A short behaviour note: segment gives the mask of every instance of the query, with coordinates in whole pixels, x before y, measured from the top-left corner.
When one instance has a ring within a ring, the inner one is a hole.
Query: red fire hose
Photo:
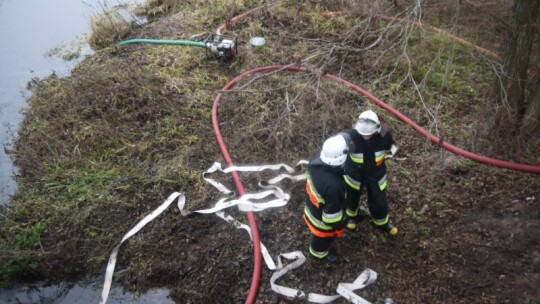
[[[411,125],[413,129],[429,139],[434,143],[451,152],[481,163],[507,169],[540,174],[540,166],[514,163],[491,158],[479,155],[459,148],[449,143],[444,141],[432,134],[398,111],[363,89],[362,88],[332,74],[326,74],[322,77],[334,80],[352,89],[368,98],[400,120],[407,124]],[[218,145],[228,166],[233,166],[234,164],[221,134],[217,115],[218,111],[218,106],[224,92],[233,87],[238,81],[247,76],[259,73],[278,70],[285,70],[293,72],[299,72],[310,73],[310,69],[293,66],[287,66],[278,65],[272,66],[261,67],[245,72],[235,78],[225,85],[215,98],[212,110],[212,122],[214,131]],[[252,231],[254,250],[254,268],[250,290],[245,303],[252,303],[256,300],[261,273],[262,260],[261,255],[260,240],[257,225],[253,212],[247,212],[248,223]],[[245,190],[243,185],[237,172],[231,173],[239,195],[245,194]]]
[[[253,212],[247,212],[248,223],[251,229],[254,249],[254,268],[252,276],[251,286],[245,303],[254,303],[256,299],[258,291],[261,272],[262,260],[259,234],[256,221]],[[225,144],[219,128],[219,124],[217,116],[219,102],[224,92],[231,88],[238,81],[245,75],[243,74],[235,78],[225,85],[215,98],[212,110],[212,123],[217,142],[223,156],[228,166],[233,166],[234,164]],[[233,171],[231,173],[239,195],[244,195],[245,191],[244,187],[237,172]]]
[[[502,168],[533,173],[540,173],[540,166],[536,165],[521,164],[504,161],[483,156],[466,151],[446,142],[429,132],[401,113],[362,88],[334,75],[326,74],[322,77],[334,80],[352,89],[368,98],[403,122],[412,126],[412,128],[424,136],[428,138],[435,144],[451,152],[462,156],[477,162]],[[241,79],[247,76],[258,73],[277,70],[285,70],[293,72],[299,72],[310,73],[310,69],[293,66],[285,66],[278,65],[257,68],[243,73],[235,78],[225,85],[215,98],[212,110],[212,123],[218,145],[228,166],[233,166],[234,164],[223,139],[219,128],[219,124],[217,116],[218,106],[224,92],[228,90],[232,87]],[[260,280],[262,264],[260,241],[256,220],[253,212],[247,212],[248,223],[251,228],[254,248],[254,267],[250,289],[245,303],[254,303],[257,297]],[[495,53],[475,45],[459,37],[438,28],[402,18],[383,16],[385,15],[371,15],[372,18],[402,22],[407,22],[418,26],[422,26],[433,32],[441,33],[453,40],[473,48],[477,51],[494,59],[500,60],[500,56]],[[215,33],[220,34],[230,25],[245,17],[250,15],[253,11],[249,11],[234,17],[225,24],[220,25]],[[231,173],[239,195],[244,195],[245,191],[244,187],[237,172]],[[345,12],[328,12],[324,14],[330,16],[343,15]]]

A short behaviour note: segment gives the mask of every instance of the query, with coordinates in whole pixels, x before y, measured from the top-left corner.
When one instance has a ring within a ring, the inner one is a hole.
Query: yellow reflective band
[[[358,209],[357,209],[354,211],[352,211],[348,209],[346,209],[346,212],[347,216],[352,217],[356,217],[358,213]]]
[[[308,219],[311,224],[312,224],[319,229],[322,230],[328,231],[333,229],[332,227],[328,226],[323,222],[313,217],[313,216],[307,207],[304,208],[304,213]]]
[[[333,224],[331,223],[336,223],[342,220],[343,216],[342,210],[338,212],[333,214],[327,214],[323,212],[322,215],[323,222]]]
[[[380,179],[378,183],[381,191],[383,191],[387,186],[387,176],[386,173],[383,177],[383,178]]]
[[[378,226],[382,226],[387,224],[389,220],[389,215],[387,215],[386,218],[382,219],[373,219],[374,224]]]
[[[323,252],[319,252],[312,249],[310,245],[310,247],[309,250],[312,255],[320,259],[322,259],[326,257],[329,253],[329,251]]]
[[[360,164],[363,164],[364,162],[363,154],[361,153],[352,153],[354,154],[350,154],[350,156],[353,162]]]
[[[345,174],[344,179],[348,185],[352,188],[356,190],[360,190],[360,183],[359,183],[355,181],[351,178],[346,175]]]
[[[323,198],[317,193],[316,189],[312,186],[313,184],[312,182],[311,177],[307,171],[305,174],[307,181],[307,182],[309,185],[310,191],[311,189],[312,194],[314,194],[318,202],[324,204],[325,202]]]

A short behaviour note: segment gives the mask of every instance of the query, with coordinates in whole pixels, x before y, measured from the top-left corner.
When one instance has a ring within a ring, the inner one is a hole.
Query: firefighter
[[[310,256],[317,260],[329,262],[335,262],[338,258],[336,254],[330,253],[329,249],[333,241],[336,237],[341,238],[344,232],[345,224],[345,217],[347,185],[344,179],[344,165],[348,155],[349,149],[349,141],[346,134],[341,135],[339,134],[326,140],[319,155],[312,159],[308,166],[306,174],[306,186],[307,198],[303,216],[306,223],[311,232],[311,237],[309,250]]]
[[[357,224],[364,216],[359,209],[359,203],[362,191],[367,190],[367,202],[372,221],[375,226],[393,236],[397,235],[399,229],[390,222],[388,211],[387,190],[388,183],[387,180],[387,172],[385,162],[385,158],[393,154],[397,151],[391,134],[388,130],[386,124],[382,125],[376,113],[370,110],[361,113],[354,128],[344,132],[350,135],[355,150],[351,152],[345,164],[345,181],[349,186],[347,196],[347,229],[353,231],[357,229]]]

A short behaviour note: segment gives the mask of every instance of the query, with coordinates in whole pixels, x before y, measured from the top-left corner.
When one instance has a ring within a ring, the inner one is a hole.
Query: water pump
[[[210,34],[204,41],[206,47],[207,55],[211,55],[220,59],[228,61],[234,59],[237,54],[237,41],[236,37],[232,36],[228,36],[219,34]]]

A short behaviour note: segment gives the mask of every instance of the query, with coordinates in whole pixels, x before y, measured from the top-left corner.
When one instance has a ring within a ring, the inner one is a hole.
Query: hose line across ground
[[[259,287],[262,266],[261,245],[256,219],[253,212],[247,212],[248,223],[252,233],[252,241],[254,248],[254,266],[251,284],[248,296],[245,303],[254,303],[256,299]],[[212,123],[217,142],[223,156],[228,166],[233,166],[234,163],[227,149],[219,128],[219,122],[217,116],[219,102],[223,96],[223,92],[228,90],[236,84],[239,80],[245,76],[245,73],[238,76],[225,85],[221,91],[216,96],[212,109]],[[245,194],[245,190],[239,176],[238,172],[234,171],[231,174],[239,195],[241,196]]]
[[[430,133],[409,118],[360,87],[350,82],[331,74],[323,74],[322,77],[333,80],[342,84],[368,98],[382,108],[403,122],[411,126],[416,131],[429,139],[435,144],[451,152],[480,163],[512,170],[534,173],[540,173],[540,166],[536,165],[521,164],[504,161],[483,156],[466,151],[444,141],[440,138]],[[219,103],[224,93],[231,88],[241,79],[247,76],[264,72],[282,70],[293,72],[312,73],[318,73],[307,68],[292,66],[275,65],[257,68],[243,73],[226,84],[216,97],[212,109],[212,123],[218,146],[228,166],[233,167],[234,163],[228,151],[220,130],[217,116]],[[256,220],[253,212],[247,212],[248,223],[251,230],[254,249],[254,266],[251,284],[245,303],[255,303],[259,287],[262,267],[261,244]],[[459,37],[440,29],[411,20],[395,17],[390,17],[382,15],[366,15],[366,17],[390,21],[405,22],[445,35],[451,39],[469,47],[496,60],[500,60],[500,56],[495,53],[475,45]],[[143,44],[194,46],[206,49],[206,44],[202,42],[183,40],[167,40],[138,38],[122,41],[117,45]],[[217,28],[216,32],[219,36],[227,27],[252,14],[253,11],[248,11],[229,20]],[[231,174],[240,197],[246,193],[238,173],[234,170]],[[330,17],[343,15],[347,12],[327,12],[322,15]]]
[[[174,45],[193,46],[197,47],[206,48],[206,46],[204,42],[193,41],[185,40],[169,40],[149,39],[139,38],[137,39],[132,39],[123,41],[118,44],[122,46],[125,45],[144,43],[148,44],[169,45]]]
[[[459,148],[430,133],[409,118],[360,87],[334,75],[324,73],[323,77],[341,83],[373,101],[380,107],[388,112],[403,122],[412,126],[414,130],[431,140],[432,142],[449,151],[480,163],[513,170],[540,174],[540,166],[536,165],[521,164],[508,162],[479,155]],[[310,73],[310,69],[293,66],[284,66],[278,65],[257,68],[243,73],[235,78],[225,85],[215,98],[212,110],[212,121],[214,130],[218,145],[228,165],[233,166],[234,164],[228,151],[221,134],[217,117],[218,106],[224,92],[228,90],[236,84],[240,79],[253,74],[270,71],[281,70],[285,70],[293,72],[299,72]],[[251,285],[246,303],[254,303],[256,299],[258,291],[262,265],[259,234],[255,217],[251,211],[247,213],[249,225],[252,230],[254,249],[254,267]],[[405,22],[421,27],[424,27],[433,32],[440,33],[459,43],[471,47],[477,51],[495,60],[500,60],[500,56],[493,52],[473,44],[459,37],[438,28],[414,21],[396,17],[390,17],[382,15],[366,15],[368,17],[390,21]],[[221,35],[225,29],[238,21],[252,14],[254,11],[248,11],[231,19],[225,24],[220,25],[215,32]],[[232,176],[237,189],[240,195],[244,194],[245,190],[237,172],[231,172]],[[331,17],[347,14],[344,12],[328,12],[323,15]]]
[[[406,124],[411,125],[414,130],[428,138],[435,144],[453,153],[483,164],[519,171],[534,173],[540,173],[540,166],[508,162],[479,155],[459,148],[430,133],[409,118],[360,87],[337,76],[330,74],[324,74],[322,77],[333,80],[344,85],[353,90],[368,98],[382,108]],[[284,70],[292,72],[313,73],[310,69],[294,66],[288,66],[277,65],[256,68],[243,73],[233,79],[222,88],[215,98],[212,110],[212,123],[217,142],[223,156],[228,166],[233,166],[234,163],[228,151],[219,127],[218,114],[218,109],[219,103],[224,93],[233,87],[239,80],[250,75],[271,71]],[[254,303],[257,296],[260,280],[262,263],[260,241],[256,220],[253,212],[247,212],[248,223],[252,231],[254,251],[254,267],[251,285],[246,303]],[[231,172],[234,182],[240,196],[245,195],[245,190],[243,185],[237,172]]]

